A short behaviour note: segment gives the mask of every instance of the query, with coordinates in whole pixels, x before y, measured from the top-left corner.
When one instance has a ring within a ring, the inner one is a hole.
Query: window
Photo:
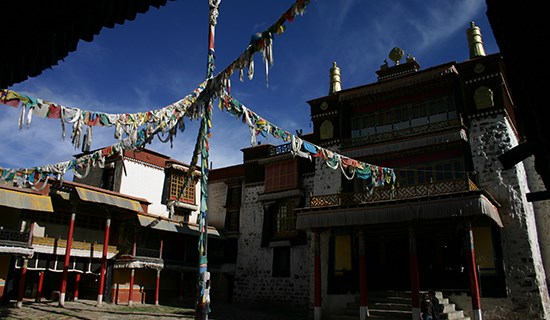
[[[115,191],[114,188],[115,168],[113,167],[106,167],[103,171],[102,176],[99,187],[106,190]]]
[[[182,191],[184,183],[185,175],[183,174],[170,174],[170,181],[169,196],[170,200],[176,200],[179,196],[179,201],[184,202],[190,204],[195,204],[195,186],[196,180],[191,180],[186,188]]]
[[[463,159],[458,158],[443,161],[428,163],[427,165],[416,167],[410,167],[410,170],[402,169],[397,172],[399,185],[402,186],[420,184],[425,184],[451,180],[456,179],[463,179],[465,176]]]
[[[230,185],[232,186],[228,186],[228,188],[226,200],[226,205],[227,207],[231,207],[240,206],[241,200],[241,186],[239,185]]]
[[[272,192],[281,190],[285,190],[295,188],[298,186],[297,171],[297,162],[294,160],[278,163],[277,163],[266,166],[265,173],[265,192]]]
[[[294,212],[294,203],[291,201],[287,201],[279,204],[276,208],[274,223],[274,233],[275,237],[286,236],[295,234],[297,232],[296,227],[296,216]]]
[[[227,210],[226,212],[225,223],[225,227],[226,231],[239,231],[239,210]]]
[[[172,220],[179,222],[189,222],[189,218],[191,213],[191,210],[183,208],[177,207],[175,207],[174,210],[174,215],[170,218],[172,218]]]
[[[273,250],[273,256],[272,277],[290,277],[290,247],[274,247]]]

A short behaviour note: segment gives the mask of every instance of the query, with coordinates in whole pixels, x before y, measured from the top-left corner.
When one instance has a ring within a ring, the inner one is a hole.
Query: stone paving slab
[[[127,305],[120,305],[105,303],[100,306],[96,306],[96,301],[88,300],[81,300],[77,301],[66,301],[64,307],[59,307],[57,302],[42,302],[24,301],[22,308],[16,308],[14,303],[0,307],[0,319],[13,320],[66,320],[70,319],[91,320],[121,320],[128,319],[135,320],[156,319],[161,320],[194,319],[194,310],[190,308],[166,306],[157,306],[149,304],[135,304],[131,307]],[[307,310],[298,310],[287,308],[256,305],[248,305],[225,304],[221,305],[211,305],[212,310],[207,319],[216,320],[304,320],[308,319]]]

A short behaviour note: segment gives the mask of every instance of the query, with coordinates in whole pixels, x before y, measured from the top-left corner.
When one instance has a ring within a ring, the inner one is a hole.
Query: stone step
[[[390,320],[397,319],[412,319],[411,297],[412,295],[410,291],[397,291],[390,290],[384,291],[369,292],[368,298],[369,318]],[[443,312],[440,316],[440,320],[470,320],[470,318],[464,315],[463,310],[456,310],[456,305],[450,302],[449,299],[444,297],[442,291],[436,291],[436,296],[443,307]],[[359,316],[359,303],[357,297],[356,301],[348,304],[346,309],[339,310],[334,312],[330,319],[344,320],[351,319],[357,319]],[[425,291],[420,292],[421,296]]]

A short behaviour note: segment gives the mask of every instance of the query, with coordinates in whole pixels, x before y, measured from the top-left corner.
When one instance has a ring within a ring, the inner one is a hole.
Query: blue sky
[[[274,64],[269,70],[268,86],[260,53],[255,56],[256,69],[253,79],[240,82],[236,73],[231,78],[232,96],[270,122],[292,133],[299,128],[306,134],[312,131],[308,101],[328,94],[330,68],[334,60],[341,69],[342,87],[346,89],[377,81],[375,74],[392,48],[397,46],[414,56],[423,69],[453,61],[460,62],[469,59],[466,30],[472,20],[481,28],[486,54],[499,52],[486,15],[485,0],[408,0],[404,1],[358,0],[311,0],[304,14],[286,25],[286,31],[273,39]],[[65,106],[108,113],[134,113],[161,108],[181,99],[192,92],[206,77],[208,26],[208,1],[169,1],[163,8],[151,8],[146,14],[139,14],[134,21],[129,21],[112,29],[104,29],[90,42],[80,42],[76,51],[40,75],[8,88],[15,91],[54,102]],[[65,140],[61,138],[62,130],[59,121],[34,117],[29,128],[18,129],[19,110],[0,104],[0,166],[7,168],[28,168],[70,160],[74,154],[81,153],[70,142],[70,125]],[[215,34],[216,74],[224,69],[246,49],[253,34],[267,29],[293,4],[292,0],[266,1],[222,0]],[[215,107],[212,122],[212,137],[210,141],[210,159],[214,169],[242,163],[241,149],[250,146],[250,130],[239,120]],[[197,134],[197,122],[188,120],[185,132],[179,132],[172,146],[156,139],[148,148],[189,164]],[[94,127],[92,150],[116,143],[113,127]],[[259,141],[276,145],[283,142],[270,137]]]

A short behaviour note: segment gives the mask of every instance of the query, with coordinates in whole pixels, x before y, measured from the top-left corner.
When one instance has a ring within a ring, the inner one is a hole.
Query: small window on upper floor
[[[271,192],[292,189],[298,187],[297,161],[293,160],[282,162],[271,164],[266,166],[265,171],[265,192]]]
[[[242,189],[240,184],[238,185],[229,185],[227,191],[226,203],[226,207],[236,207],[240,206],[241,202]]]
[[[102,176],[99,187],[103,189],[111,191],[115,191],[114,188],[115,172],[115,168],[113,167],[105,167],[103,171]]]
[[[183,190],[185,175],[181,174],[172,173],[170,176],[169,195],[169,200],[175,200],[179,198],[179,201],[190,204],[195,204],[195,191],[196,181],[193,179],[190,181],[188,186]]]

